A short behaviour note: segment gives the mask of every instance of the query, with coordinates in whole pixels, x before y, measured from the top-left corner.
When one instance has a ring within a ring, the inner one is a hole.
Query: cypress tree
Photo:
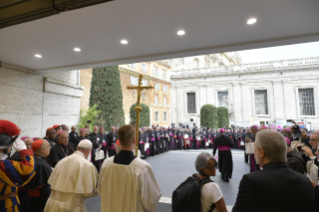
[[[143,110],[140,113],[140,119],[139,126],[140,128],[146,126],[150,126],[150,112],[149,108],[146,104],[140,103],[140,107],[141,106]],[[136,123],[136,112],[134,110],[137,104],[135,102],[130,108],[130,123],[131,125],[135,125]]]
[[[95,123],[99,126],[103,126],[106,130],[110,130],[111,126],[122,126],[125,122],[123,106],[123,100],[121,84],[120,76],[118,66],[112,66],[108,67],[93,68],[91,87],[90,94],[90,107],[97,104],[97,108],[100,112]]]
[[[220,106],[220,107],[217,108],[218,122],[218,127],[221,128],[225,126],[229,126],[229,115],[228,108]]]
[[[212,128],[216,128],[218,127],[217,110],[215,106],[211,104],[206,104],[201,107],[200,114],[200,121],[201,127]]]

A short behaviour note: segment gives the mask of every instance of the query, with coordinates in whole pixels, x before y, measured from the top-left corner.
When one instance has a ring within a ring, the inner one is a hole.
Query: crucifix
[[[136,89],[137,91],[137,104],[134,110],[136,113],[136,142],[135,151],[135,155],[138,156],[138,152],[139,138],[139,125],[140,111],[142,111],[142,107],[140,107],[140,95],[142,90],[147,89],[153,89],[153,86],[141,86],[141,84],[143,76],[142,74],[139,75],[138,86],[127,86],[127,89],[133,90]]]

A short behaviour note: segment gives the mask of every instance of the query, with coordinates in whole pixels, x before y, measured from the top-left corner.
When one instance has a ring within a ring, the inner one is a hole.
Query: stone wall
[[[87,111],[89,108],[90,91],[91,87],[92,75],[92,69],[83,69],[81,70],[80,79],[80,86],[84,88],[83,92],[83,96],[81,99],[81,108],[83,111]]]
[[[79,71],[73,71],[44,74],[38,74],[34,71],[9,65],[10,64],[0,63],[0,119],[4,119],[9,120],[17,124],[21,129],[21,136],[40,137],[44,137],[46,129],[53,126],[55,124],[65,124],[70,126],[78,123],[80,108],[80,99],[83,95],[83,90],[80,86],[79,77]]]

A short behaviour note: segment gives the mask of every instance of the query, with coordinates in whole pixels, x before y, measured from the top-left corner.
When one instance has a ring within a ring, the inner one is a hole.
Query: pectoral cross
[[[135,151],[135,155],[138,156],[138,152],[139,138],[139,120],[140,116],[139,115],[141,110],[142,112],[142,107],[140,107],[140,95],[142,90],[147,89],[153,89],[153,86],[141,86],[141,84],[143,76],[142,74],[139,75],[138,86],[127,86],[127,89],[134,90],[136,89],[137,91],[137,104],[134,110],[136,113],[136,142]]]

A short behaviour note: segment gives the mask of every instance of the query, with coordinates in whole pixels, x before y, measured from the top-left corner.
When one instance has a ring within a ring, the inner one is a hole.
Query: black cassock
[[[69,135],[69,142],[73,143],[75,147],[76,148],[77,148],[79,141],[79,136],[77,132],[70,132]]]
[[[219,172],[222,174],[222,178],[225,178],[230,179],[232,176],[233,164],[231,151],[229,150],[218,150],[218,156]],[[227,136],[222,134],[215,139],[214,144],[214,148],[213,153],[215,156],[217,148],[217,147],[226,146],[230,147],[229,148],[233,145],[231,139]]]
[[[156,153],[155,136],[155,134],[153,132],[149,131],[148,130],[148,134],[150,146],[150,151],[149,155],[152,156],[154,156]]]
[[[74,145],[73,144],[69,142],[67,146],[66,147],[62,147],[62,145],[58,142],[51,148],[49,156],[47,158],[48,163],[53,167],[62,159],[74,153],[75,149]]]
[[[31,179],[30,183],[26,185],[26,188],[30,189],[34,194],[40,194],[40,196],[36,195],[32,196],[29,195],[29,211],[36,212],[43,212],[47,201],[49,197],[51,192],[51,188],[49,184],[47,183],[50,176],[52,172],[52,170],[50,166],[43,157],[35,155],[34,154],[34,158],[36,166],[35,172],[36,172],[35,176]]]

